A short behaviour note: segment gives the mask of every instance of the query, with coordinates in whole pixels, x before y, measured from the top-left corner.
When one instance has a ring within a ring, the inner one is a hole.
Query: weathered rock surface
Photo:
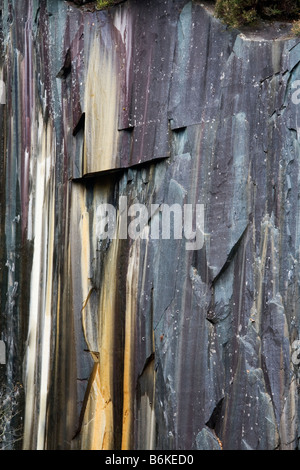
[[[279,30],[251,32],[230,31],[199,2],[183,0],[127,1],[104,11],[97,11],[93,2],[69,2],[61,0],[1,0],[1,52],[0,77],[5,86],[5,100],[1,100],[0,127],[1,163],[0,169],[1,291],[0,336],[6,347],[6,364],[0,364],[1,382],[10,388],[20,386],[17,418],[7,429],[4,445],[34,449],[297,449],[299,440],[298,367],[292,359],[294,341],[299,338],[299,254],[300,236],[299,179],[300,104],[294,98],[296,80],[300,80],[300,42]],[[169,240],[150,236],[160,219],[162,204],[204,204],[205,225],[203,247],[188,251],[185,237]],[[150,212],[139,238],[99,239],[99,206],[108,202],[116,208],[117,231],[120,236],[125,209],[135,203],[144,204]],[[13,443],[14,429],[21,427],[24,414],[24,440]]]

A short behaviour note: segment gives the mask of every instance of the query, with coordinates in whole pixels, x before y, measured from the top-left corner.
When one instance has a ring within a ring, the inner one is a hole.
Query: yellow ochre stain
[[[133,429],[134,383],[134,362],[135,340],[136,308],[136,304],[138,284],[140,242],[138,239],[132,247],[129,259],[129,264],[127,273],[126,292],[126,304],[125,329],[124,369],[123,390],[123,417],[122,440],[122,450],[129,450],[131,447],[131,442]]]
[[[110,48],[109,41],[107,37],[108,44],[104,46],[100,44],[99,38],[95,37],[92,45],[86,80],[85,107],[86,120],[84,142],[84,174],[116,168],[116,164],[118,133],[119,98],[120,88],[117,77],[117,57],[114,48]],[[109,47],[109,53],[107,49]]]

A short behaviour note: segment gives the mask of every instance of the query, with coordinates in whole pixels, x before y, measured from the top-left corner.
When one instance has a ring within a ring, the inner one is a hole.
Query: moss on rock
[[[220,18],[231,27],[237,27],[253,23],[259,19],[280,20],[294,20],[299,18],[300,8],[300,0],[250,0],[217,0],[215,10],[216,16]]]

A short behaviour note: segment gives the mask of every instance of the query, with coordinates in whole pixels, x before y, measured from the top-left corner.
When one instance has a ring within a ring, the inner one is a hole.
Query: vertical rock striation
[[[150,1],[129,0],[99,12],[93,2],[53,0],[1,0],[1,44],[0,81],[6,86],[0,104],[1,169],[0,173],[1,287],[0,338],[6,345],[6,364],[0,364],[1,390],[19,389],[15,418],[6,428],[2,447],[32,449],[297,449],[299,437],[298,400],[299,380],[294,341],[299,339],[299,275],[300,215],[299,204],[300,112],[295,85],[300,78],[300,42],[268,24],[262,32],[229,30],[213,16],[209,5],[187,0]],[[189,250],[185,236],[153,236],[163,220],[165,206],[182,209],[203,203],[205,225],[201,246]],[[103,239],[98,235],[104,203],[114,210],[116,232]],[[130,208],[148,213],[139,233],[130,216]],[[21,427],[23,440],[15,438]]]

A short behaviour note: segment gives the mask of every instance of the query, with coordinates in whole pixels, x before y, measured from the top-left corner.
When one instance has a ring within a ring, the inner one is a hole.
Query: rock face
[[[1,337],[7,356],[0,367],[2,393],[17,389],[14,419],[6,424],[1,447],[32,449],[297,449],[299,436],[298,386],[299,286],[300,209],[299,202],[300,42],[277,29],[258,32],[229,31],[210,11],[210,6],[187,0],[129,0],[99,12],[93,2],[69,2],[61,0],[1,0],[0,127],[1,163],[0,169]],[[174,209],[204,205],[204,227],[199,246],[189,249],[187,236],[152,236],[163,221],[163,208],[175,204]],[[112,215],[116,232],[103,239],[100,230],[103,207],[116,209]],[[147,208],[147,216],[139,231],[131,216]]]

